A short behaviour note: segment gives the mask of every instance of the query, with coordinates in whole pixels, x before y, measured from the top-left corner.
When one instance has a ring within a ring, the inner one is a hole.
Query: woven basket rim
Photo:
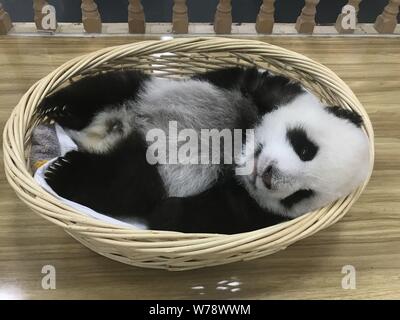
[[[196,38],[180,38],[168,40],[149,40],[105,48],[91,53],[80,56],[68,61],[31,86],[14,109],[4,128],[3,137],[4,165],[7,179],[21,200],[41,216],[62,227],[69,233],[89,247],[92,243],[84,243],[88,239],[94,239],[97,244],[126,248],[150,254],[152,248],[157,252],[176,254],[185,254],[190,249],[194,256],[210,254],[217,252],[231,252],[236,247],[240,247],[242,251],[248,247],[250,251],[255,248],[260,251],[260,256],[274,252],[273,248],[279,250],[334,223],[344,215],[361,194],[367,184],[372,171],[374,159],[374,136],[372,126],[366,111],[349,87],[334,73],[326,67],[301,54],[260,41],[254,40],[212,37],[200,37]],[[280,224],[248,232],[230,235],[197,233],[182,233],[170,231],[136,230],[128,227],[115,225],[86,216],[71,208],[38,186],[29,172],[26,159],[25,145],[29,136],[35,107],[45,95],[62,83],[86,70],[91,70],[102,66],[111,61],[118,61],[127,57],[134,57],[167,52],[210,54],[233,52],[244,59],[251,59],[256,56],[282,63],[282,71],[300,73],[318,78],[317,84],[322,88],[329,88],[342,103],[342,107],[351,108],[359,113],[364,121],[364,128],[370,142],[370,174],[366,182],[351,194],[325,207]],[[167,258],[165,264],[149,266],[151,267],[171,268]],[[140,250],[136,249],[137,241],[142,241]],[[187,265],[179,268],[187,269],[192,267],[186,260]],[[266,243],[262,241],[267,237],[270,241]],[[269,250],[261,252],[265,246]],[[211,261],[204,265],[213,265]],[[130,264],[141,265],[134,262]]]

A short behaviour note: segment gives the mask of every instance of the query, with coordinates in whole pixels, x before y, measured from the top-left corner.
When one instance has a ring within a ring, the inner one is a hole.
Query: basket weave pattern
[[[64,228],[66,232],[89,248],[109,258],[128,264],[142,267],[175,270],[191,269],[262,257],[283,249],[295,242],[331,225],[343,217],[362,192],[367,182],[352,194],[328,206],[295,219],[278,225],[250,232],[231,235],[207,234],[187,234],[175,232],[142,230],[135,230],[112,225],[86,216],[64,204],[36,184],[29,169],[27,156],[30,148],[30,136],[32,129],[37,123],[34,117],[34,112],[41,99],[58,87],[85,75],[107,70],[132,68],[155,74],[159,76],[176,77],[188,76],[194,73],[235,65],[254,66],[265,68],[299,81],[307,88],[320,97],[326,103],[352,109],[361,114],[364,120],[364,128],[370,140],[371,172],[374,157],[373,130],[367,114],[358,100],[346,84],[328,68],[302,55],[260,41],[217,38],[187,38],[164,41],[146,41],[104,49],[70,60],[33,85],[22,98],[12,113],[5,127],[3,135],[4,160],[7,179],[21,200],[42,217]]]

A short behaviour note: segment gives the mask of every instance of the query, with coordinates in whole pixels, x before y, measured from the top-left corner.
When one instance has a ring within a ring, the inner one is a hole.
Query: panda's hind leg
[[[78,80],[63,88],[56,91],[42,100],[37,109],[36,114],[41,119],[46,118],[56,122],[66,129],[81,130],[89,124],[95,115],[107,108],[117,108],[122,103],[127,100],[135,100],[144,84],[150,77],[140,71],[130,70],[124,71],[112,71],[85,77]]]

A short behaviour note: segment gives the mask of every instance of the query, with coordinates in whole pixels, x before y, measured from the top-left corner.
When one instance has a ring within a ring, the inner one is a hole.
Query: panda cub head
[[[282,104],[271,109],[261,117],[254,131],[254,143],[246,144],[243,149],[239,162],[243,164],[250,162],[250,157],[254,157],[254,168],[251,174],[238,177],[250,194],[262,207],[275,213],[293,218],[305,213],[319,208],[350,193],[363,183],[368,176],[370,159],[368,138],[361,128],[362,120],[358,114],[336,107],[325,107],[314,95],[302,89]]]

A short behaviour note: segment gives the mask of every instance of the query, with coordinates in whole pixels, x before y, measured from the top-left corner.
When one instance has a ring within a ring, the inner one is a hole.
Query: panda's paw
[[[88,122],[93,115],[80,106],[72,102],[65,98],[65,95],[58,93],[56,93],[45,98],[38,106],[36,110],[36,115],[39,120],[49,121],[53,121],[65,128],[71,129],[78,130],[82,129]]]
[[[43,118],[47,117],[48,119],[56,121],[61,118],[70,116],[71,114],[70,110],[71,108],[58,94],[53,94],[43,99],[37,108],[36,113],[38,117]]]
[[[81,185],[81,182],[83,178],[82,171],[85,167],[85,158],[83,154],[77,151],[71,151],[64,156],[60,157],[56,160],[49,166],[45,172],[44,176],[47,183],[57,194],[65,198],[72,199]]]

